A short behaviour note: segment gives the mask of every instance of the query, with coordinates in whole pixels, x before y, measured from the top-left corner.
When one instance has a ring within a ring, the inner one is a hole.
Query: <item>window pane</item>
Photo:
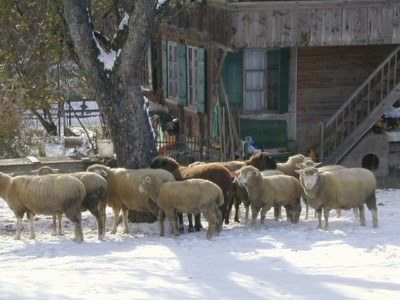
[[[244,107],[246,112],[254,112],[262,110],[264,107],[264,92],[260,91],[256,92],[247,92],[246,95],[245,104],[244,102],[245,107]]]
[[[246,75],[246,90],[263,89],[264,83],[264,73],[262,72],[256,71],[258,72],[247,72]]]

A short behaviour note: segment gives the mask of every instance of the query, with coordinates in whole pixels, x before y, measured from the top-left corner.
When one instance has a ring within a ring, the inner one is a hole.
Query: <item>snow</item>
[[[317,219],[304,220],[304,208],[299,224],[290,224],[284,220],[274,221],[272,211],[268,212],[265,224],[258,229],[231,221],[229,225],[225,225],[220,235],[209,241],[205,237],[205,231],[184,234],[178,237],[158,237],[158,222],[151,224],[130,224],[129,234],[122,234],[122,224],[114,236],[109,233],[114,216],[111,209],[107,208],[107,233],[104,241],[98,241],[95,218],[87,212],[83,213],[84,242],[79,244],[72,241],[73,227],[68,219],[63,219],[65,236],[51,236],[52,219],[45,216],[37,216],[35,223],[36,240],[29,240],[28,224],[25,219],[21,240],[14,240],[15,228],[15,217],[4,201],[0,198],[0,299],[118,299],[122,297],[134,299],[363,299],[400,299],[400,189],[378,189],[377,193],[379,228],[373,228],[371,213],[366,209],[366,227],[361,227],[351,211],[342,211],[342,218],[336,218],[331,211],[330,231],[316,230]],[[203,220],[203,226],[207,229],[207,222]]]

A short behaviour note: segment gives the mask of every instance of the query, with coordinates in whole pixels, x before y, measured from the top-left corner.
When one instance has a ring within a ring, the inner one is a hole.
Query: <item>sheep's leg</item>
[[[193,220],[192,215],[192,214],[187,214],[187,216],[189,224],[188,228],[188,232],[194,232]]]
[[[250,205],[246,204],[248,205],[245,205],[245,223],[246,225],[249,221],[249,213]]]
[[[52,215],[52,223],[53,221],[52,230],[52,235],[54,236],[58,234],[57,227],[57,215],[56,213]]]
[[[165,214],[160,208],[158,212],[158,217],[159,227],[160,237],[163,237],[165,235],[164,222],[165,218]]]
[[[18,240],[19,240],[21,235],[22,221],[23,214],[21,215],[17,215],[16,213],[16,220],[17,218],[16,225],[16,232],[15,239]]]
[[[122,211],[122,217],[124,232],[124,234],[128,234],[129,233],[128,216],[128,210],[127,208],[123,208]]]
[[[362,203],[359,207],[360,224],[362,226],[366,226],[365,217],[365,211],[364,206]]]
[[[279,205],[274,205],[274,215],[275,221],[277,221],[282,218],[281,206]]]
[[[216,217],[216,234],[219,234],[222,229],[223,224],[222,219],[222,213],[218,206],[216,205],[213,206],[214,213]]]
[[[295,223],[294,222],[294,212],[289,205],[286,205],[285,208],[287,218],[287,222]]]
[[[168,220],[169,220],[171,226],[170,233],[172,230],[172,232],[175,236],[179,236],[180,234],[180,232],[178,226],[177,217],[175,211],[166,211],[165,213]]]
[[[308,220],[309,216],[309,205],[307,204],[304,206],[306,207],[305,220]]]
[[[56,215],[58,219],[58,235],[64,235],[64,232],[62,228],[62,219],[63,213],[57,213],[57,215]]]
[[[329,230],[329,224],[328,222],[330,210],[325,208],[324,209],[324,213],[325,225],[324,230]]]
[[[181,234],[182,233],[183,235],[184,231],[183,216],[183,214],[181,213],[177,213],[178,220],[179,224],[179,229]]]
[[[117,232],[117,228],[119,219],[120,209],[118,208],[113,208],[114,216],[113,226],[111,232],[111,234],[115,234]]]
[[[229,224],[230,215],[231,213],[234,202],[235,201],[231,201],[228,205],[225,217],[225,224]]]
[[[238,198],[237,196],[234,201],[235,209],[234,221],[240,223],[239,215],[240,211],[240,206],[241,202]]]
[[[373,223],[373,227],[376,228],[378,227],[378,220],[377,213],[377,209],[371,209]]]
[[[106,231],[106,201],[107,200],[103,199],[99,201],[98,205],[98,209],[100,213],[100,216],[103,224],[102,231],[103,229],[102,234],[104,238]]]
[[[103,231],[104,233],[104,226],[102,217],[97,204],[96,205],[92,207],[88,207],[88,209],[93,216],[95,216],[95,217],[97,221],[98,239],[99,240],[103,240],[104,236]]]
[[[339,208],[340,209],[336,209],[336,216],[337,218],[341,218],[341,209]]]
[[[74,236],[73,240],[79,243],[83,241],[83,238],[82,223],[81,213],[78,208],[76,211],[69,211],[65,213],[66,217],[71,220],[71,221],[74,225]]]
[[[251,204],[252,216],[251,226],[254,227],[256,226],[256,221],[258,216],[259,208],[255,205]]]
[[[321,207],[317,209],[316,208],[315,213],[316,213],[318,218],[318,222],[317,229],[322,229],[322,209]]]
[[[356,219],[357,218],[359,217],[359,210],[356,206],[354,209],[353,207],[353,213]]]
[[[201,220],[200,221],[201,217],[201,214],[195,214],[194,218],[195,220],[195,231],[200,231],[202,227]]]
[[[34,214],[31,212],[27,212],[27,215],[29,223],[30,235],[30,239],[35,239],[34,224],[33,225],[34,221]]]
[[[261,224],[264,224],[265,219],[266,215],[266,214],[269,210],[272,207],[269,205],[264,205],[261,209]]]
[[[211,207],[209,207],[209,208],[203,211],[203,215],[205,219],[206,219],[208,223],[208,227],[206,235],[206,237],[209,241],[215,233],[216,231],[217,217],[215,214],[215,210]]]
[[[309,205],[305,196],[303,194],[301,197],[303,201],[303,202],[305,205],[306,210],[305,214],[305,218],[303,219],[308,220],[309,216]]]

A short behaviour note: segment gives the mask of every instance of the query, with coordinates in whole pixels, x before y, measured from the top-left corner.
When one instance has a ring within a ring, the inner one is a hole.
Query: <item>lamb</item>
[[[331,209],[344,209],[359,208],[359,213],[361,226],[365,226],[365,221],[364,202],[372,214],[373,226],[378,228],[376,197],[375,193],[377,184],[374,174],[369,170],[362,168],[346,168],[338,170],[326,172],[320,172],[316,167],[309,167],[297,171],[300,175],[302,187],[306,195],[308,204],[317,211],[318,219],[318,229],[322,229],[321,215],[323,208],[324,212],[325,224],[324,229],[328,231],[329,227],[328,221],[329,217],[329,213]]]
[[[160,236],[164,236],[164,218],[155,202],[151,200],[147,194],[142,193],[138,191],[139,183],[139,177],[145,172],[154,174],[160,178],[163,182],[171,181],[175,181],[174,177],[171,173],[164,170],[136,169],[112,168],[98,164],[87,167],[87,171],[96,173],[102,176],[108,182],[108,191],[106,199],[107,204],[113,209],[114,215],[114,220],[111,235],[116,233],[118,224],[120,211],[122,210],[122,217],[124,230],[124,234],[129,232],[128,221],[128,209],[144,212],[149,212],[158,218],[160,232]]]
[[[239,184],[246,187],[251,205],[252,213],[252,226],[254,226],[258,214],[261,208],[261,223],[264,223],[266,212],[273,206],[284,206],[286,210],[287,220],[293,223],[298,223],[301,210],[300,195],[301,197],[301,186],[299,180],[289,175],[274,175],[263,177],[258,169],[251,166],[247,166],[240,169],[238,177],[237,177]],[[278,220],[279,216],[276,209],[275,212],[275,220]]]
[[[249,218],[249,212],[250,202],[248,198],[248,194],[246,188],[240,185],[237,179],[237,174],[235,173],[231,173],[234,178],[234,193],[233,202],[235,206],[235,212],[234,221],[236,222],[240,222],[239,217],[239,207],[242,202],[245,208],[245,223],[247,223]],[[265,176],[278,175],[284,175],[284,173],[278,170],[274,170],[273,169],[269,170],[264,170],[260,172],[263,177]],[[231,206],[228,210],[229,211],[231,210]],[[279,207],[279,212],[276,213],[280,213],[280,209]]]
[[[105,234],[106,210],[106,196],[108,189],[108,185],[106,180],[98,174],[91,172],[76,172],[68,174],[81,181],[84,186],[86,191],[86,195],[81,205],[81,212],[88,210],[97,219],[98,239],[103,240]],[[61,235],[63,234],[61,225],[62,219],[62,212],[57,215],[53,215],[53,235],[57,234]],[[58,172],[58,169],[55,169],[45,166],[33,171],[38,175],[54,174]],[[57,216],[58,218],[58,228],[56,224]]]
[[[168,171],[172,173],[177,181],[181,181],[189,179],[197,178],[209,180],[217,185],[222,189],[224,197],[224,202],[220,207],[221,212],[223,217],[225,217],[229,203],[231,203],[233,194],[233,182],[229,170],[218,163],[208,163],[190,167],[186,166],[180,166],[177,161],[172,158],[164,156],[158,156],[153,159],[151,163],[150,168],[156,169],[160,168]],[[195,215],[195,230],[199,232],[201,228],[200,215]],[[189,215],[189,231],[193,231],[193,224]],[[180,220],[181,232],[183,229],[182,218],[179,214]],[[225,224],[227,221],[225,218]]]
[[[83,242],[83,237],[80,207],[86,193],[84,186],[79,180],[69,175],[56,174],[52,175],[36,176],[21,175],[21,176],[12,177],[0,172],[0,195],[7,203],[9,207],[14,213],[17,218],[15,239],[20,239],[23,215],[26,211],[29,222],[30,230],[30,238],[34,240],[35,236],[33,221],[34,214],[52,215],[54,214],[65,213],[66,217],[71,220],[74,225],[74,240],[78,242]]]
[[[268,152],[260,152],[251,156],[249,160],[243,161],[235,161],[221,162],[220,164],[228,168],[232,172],[239,170],[242,167],[248,165],[254,166],[256,168],[261,171],[263,170],[272,172],[276,172],[283,173],[280,171],[276,170],[277,164]],[[231,211],[234,204],[235,206],[235,212],[234,221],[239,223],[239,207],[241,203],[244,203],[246,210],[246,215],[248,218],[248,199],[247,192],[245,188],[239,186],[237,182],[234,181],[234,192],[233,201],[229,204],[225,219],[226,224],[228,224]],[[237,174],[232,174],[232,177],[235,178]]]
[[[149,173],[144,175],[140,180],[139,191],[149,194],[151,199],[153,199],[165,214],[171,225],[172,233],[179,237],[180,232],[177,221],[176,212],[196,214],[202,213],[208,223],[208,227],[206,235],[206,239],[211,239],[214,234],[219,234],[222,226],[222,215],[219,206],[223,205],[224,199],[222,191],[218,186],[209,180],[199,179],[189,179],[184,181],[168,182],[164,182],[154,175]]]

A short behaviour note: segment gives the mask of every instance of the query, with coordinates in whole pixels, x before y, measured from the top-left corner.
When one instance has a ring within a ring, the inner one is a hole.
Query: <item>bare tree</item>
[[[147,167],[151,160],[157,153],[147,114],[144,108],[144,102],[141,84],[141,73],[144,60],[150,40],[159,23],[163,21],[172,11],[190,1],[167,0],[160,4],[155,0],[117,1],[99,1],[107,13],[115,12],[116,17],[112,20],[120,23],[111,28],[117,28],[113,38],[109,38],[94,26],[100,22],[92,22],[93,10],[90,1],[80,0],[63,0],[63,15],[70,39],[73,44],[78,64],[93,92],[110,133],[114,144],[119,165],[131,168],[138,168]],[[108,70],[99,58],[100,51],[116,51],[115,63]],[[125,27],[121,20],[127,21]],[[110,31],[110,26],[106,29]]]

